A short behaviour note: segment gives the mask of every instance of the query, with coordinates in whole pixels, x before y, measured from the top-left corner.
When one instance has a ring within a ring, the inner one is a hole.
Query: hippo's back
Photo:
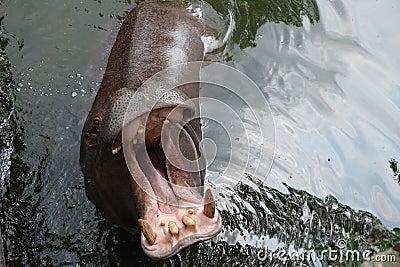
[[[176,3],[154,1],[150,2],[144,1],[136,6],[134,12],[131,12],[122,25],[110,55],[107,66],[100,89],[96,99],[107,99],[110,94],[115,91],[124,87],[132,89],[137,89],[144,82],[152,76],[167,67],[182,63],[193,61],[198,61],[203,59],[204,46],[201,37],[204,32],[203,25],[199,19],[188,12],[184,5]]]

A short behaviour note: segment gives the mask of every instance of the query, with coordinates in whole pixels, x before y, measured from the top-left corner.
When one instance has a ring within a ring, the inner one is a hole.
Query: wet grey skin
[[[173,159],[179,161],[181,156],[193,160],[199,159],[201,154],[199,143],[201,139],[200,123],[198,119],[186,120],[198,110],[198,102],[194,101],[189,105],[178,108],[173,120],[166,120],[172,109],[186,101],[199,97],[199,84],[183,85],[165,94],[163,100],[154,107],[143,107],[144,102],[139,99],[134,99],[130,107],[141,112],[126,116],[124,125],[124,117],[133,96],[146,80],[164,69],[174,65],[203,59],[204,45],[200,38],[207,32],[200,19],[188,13],[185,5],[169,2],[141,1],[129,14],[123,23],[111,52],[102,82],[82,132],[80,162],[85,180],[86,193],[88,197],[108,220],[133,234],[140,234],[142,248],[151,258],[162,259],[174,255],[184,248],[197,242],[212,238],[220,232],[222,223],[210,190],[204,191],[204,168],[191,172],[183,170],[170,162],[163,152],[163,147],[168,147]],[[167,130],[167,141],[160,142],[161,129],[165,126],[182,126],[179,135],[179,148],[182,152],[180,157],[177,148],[168,136],[173,130]],[[158,98],[164,81],[160,81],[159,86],[147,88],[145,98]],[[131,142],[122,142],[122,132],[126,133]],[[148,186],[146,190],[135,181],[141,180]],[[177,77],[170,75],[167,79],[173,82]],[[147,134],[142,137],[143,130]]]

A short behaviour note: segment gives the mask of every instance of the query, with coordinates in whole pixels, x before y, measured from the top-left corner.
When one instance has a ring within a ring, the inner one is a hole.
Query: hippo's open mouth
[[[145,114],[130,121],[115,139],[112,145],[112,152],[116,153],[123,148],[126,162],[132,176],[131,187],[137,202],[141,218],[139,222],[142,233],[141,243],[144,251],[153,259],[163,259],[175,254],[182,249],[192,244],[212,238],[220,232],[222,225],[220,216],[215,207],[214,198],[210,189],[206,189],[205,198],[202,198],[204,173],[199,155],[199,141],[190,124],[185,121],[185,109],[171,108],[154,109],[150,114]]]

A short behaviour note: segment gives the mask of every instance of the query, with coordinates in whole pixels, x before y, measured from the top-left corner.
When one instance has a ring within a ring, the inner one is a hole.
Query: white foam
[[[201,39],[204,45],[204,54],[206,54],[214,51],[221,48],[226,45],[233,32],[235,25],[232,13],[229,10],[229,23],[228,28],[222,40],[217,38],[213,36],[202,36]]]

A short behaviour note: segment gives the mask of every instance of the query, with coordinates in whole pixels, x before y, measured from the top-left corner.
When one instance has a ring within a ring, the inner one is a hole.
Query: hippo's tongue
[[[144,154],[147,152],[141,152],[143,153],[138,153],[137,160],[142,170],[150,183],[157,198],[158,206],[159,210],[165,213],[170,214],[175,212],[177,208],[178,204],[175,194],[163,173],[159,169],[161,168],[155,168],[152,162],[157,162],[157,160],[152,160],[153,154]]]
[[[153,159],[154,154],[150,153],[147,158],[143,153],[139,153],[137,160],[143,172],[146,176],[152,188],[157,199],[158,207],[160,211],[167,214],[171,214],[176,212],[177,208],[179,208],[179,203],[178,199],[191,203],[201,203],[202,199],[198,192],[187,184],[188,178],[188,173],[178,169],[171,164],[168,160],[165,160],[165,165],[166,171],[163,171],[161,166],[153,166],[157,164],[157,159]]]

